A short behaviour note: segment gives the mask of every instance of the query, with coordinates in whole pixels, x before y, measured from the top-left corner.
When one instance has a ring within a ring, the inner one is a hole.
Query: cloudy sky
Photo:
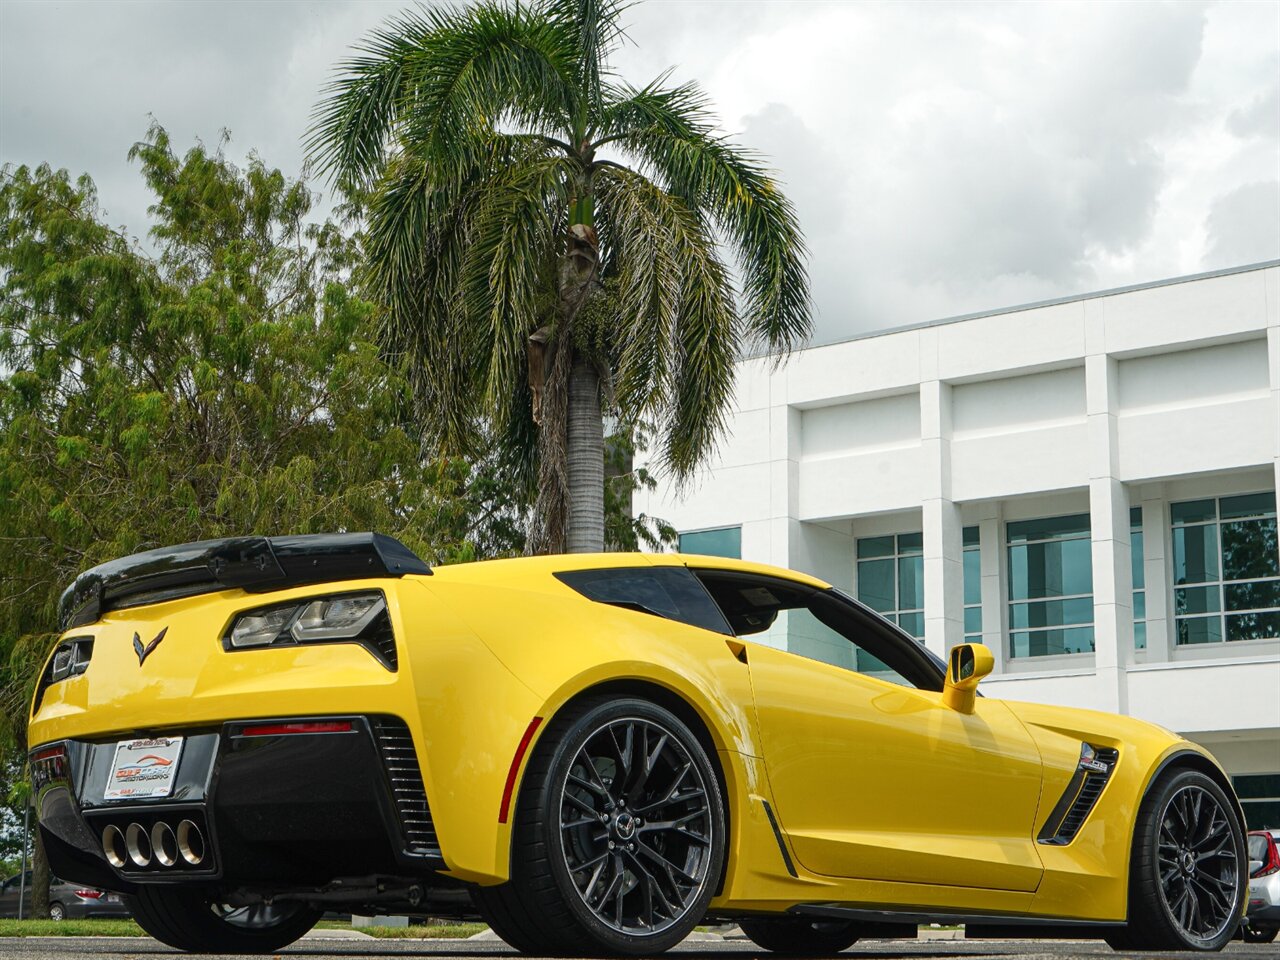
[[[674,66],[676,79],[698,78],[716,101],[726,132],[768,156],[797,206],[811,250],[819,343],[869,330],[1280,257],[1280,4],[1272,2],[882,4],[650,1],[628,12],[632,44],[617,56],[617,70],[636,83]],[[154,115],[180,145],[230,132],[233,156],[253,149],[292,175],[302,167],[300,140],[321,84],[352,42],[403,4],[368,2],[0,2],[0,163],[51,163],[93,175],[112,222],[144,234],[147,198],[125,156]]]

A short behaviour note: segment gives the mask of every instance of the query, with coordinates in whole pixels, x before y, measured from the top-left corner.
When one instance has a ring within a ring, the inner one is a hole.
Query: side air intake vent
[[[1111,748],[1096,748],[1086,742],[1082,747],[1078,767],[1067,788],[1039,834],[1038,841],[1043,844],[1066,845],[1074,839],[1098,801],[1118,760],[1118,752]]]
[[[372,722],[382,760],[392,788],[393,797],[404,838],[406,852],[421,856],[440,857],[440,848],[429,807],[421,772],[410,731],[403,720],[393,717],[373,717]]]

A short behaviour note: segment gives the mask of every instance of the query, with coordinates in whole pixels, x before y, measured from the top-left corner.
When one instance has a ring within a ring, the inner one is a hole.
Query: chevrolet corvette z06
[[[271,952],[307,932],[324,910],[482,916],[513,947],[539,955],[649,954],[670,948],[706,917],[734,919],[759,946],[791,955],[838,952],[861,936],[913,936],[919,922],[962,922],[972,931],[1104,938],[1117,947],[1218,950],[1238,932],[1245,906],[1247,856],[1242,815],[1227,776],[1201,747],[1131,717],[980,697],[975,688],[993,664],[985,646],[957,645],[945,663],[889,622],[817,578],[747,562],[681,555],[575,555],[495,561],[431,569],[396,540],[373,534],[214,540],[140,553],[85,571],[61,599],[62,631],[33,696],[29,736],[39,830],[57,875],[123,894],[139,923],[161,941],[190,951]]]

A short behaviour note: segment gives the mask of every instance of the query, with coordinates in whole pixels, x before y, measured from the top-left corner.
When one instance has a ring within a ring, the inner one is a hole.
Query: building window
[[[1146,649],[1147,637],[1144,556],[1143,525],[1143,514],[1141,506],[1130,509],[1131,533],[1131,564],[1133,592],[1132,596],[1134,647],[1139,650]]]
[[[904,631],[916,638],[924,637],[923,566],[922,533],[857,539],[857,594],[859,600],[899,625]]]
[[[1277,543],[1276,499],[1274,492],[1171,503],[1174,575],[1174,607],[1177,645],[1183,645],[1279,638],[1280,634],[1280,550]]]
[[[683,533],[679,534],[678,552],[741,559],[741,526],[729,527]]]
[[[963,562],[964,624],[965,642],[974,643],[982,643],[981,567],[980,544],[980,534],[977,525],[963,528]]]
[[[1241,775],[1232,778],[1249,830],[1280,829],[1280,773]]]
[[[1010,656],[1016,658],[1086,653],[1094,651],[1094,640],[1090,524],[1088,514],[1082,514],[1008,523],[1006,527],[1009,577]]]

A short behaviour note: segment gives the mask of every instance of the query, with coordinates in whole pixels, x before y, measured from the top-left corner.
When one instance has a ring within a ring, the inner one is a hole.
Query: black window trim
[[[918,640],[884,617],[848,594],[834,587],[819,588],[807,583],[780,576],[748,572],[713,566],[689,566],[700,583],[702,574],[763,585],[776,583],[789,589],[812,595],[822,595],[838,598],[848,609],[857,622],[883,640],[902,649],[923,675],[932,678],[937,686],[915,685],[916,689],[941,693],[945,679],[946,663]]]
[[[676,623],[728,637],[734,637],[733,632],[716,602],[693,571],[685,565],[633,564],[604,567],[581,568],[574,570],[556,571],[553,576],[576,593],[591,602],[646,614]],[[705,599],[709,611],[713,611],[719,620],[715,627],[673,616],[636,601],[600,599],[589,595],[584,589],[594,575],[607,574],[646,573],[654,575],[656,580],[665,574],[685,577]]]

